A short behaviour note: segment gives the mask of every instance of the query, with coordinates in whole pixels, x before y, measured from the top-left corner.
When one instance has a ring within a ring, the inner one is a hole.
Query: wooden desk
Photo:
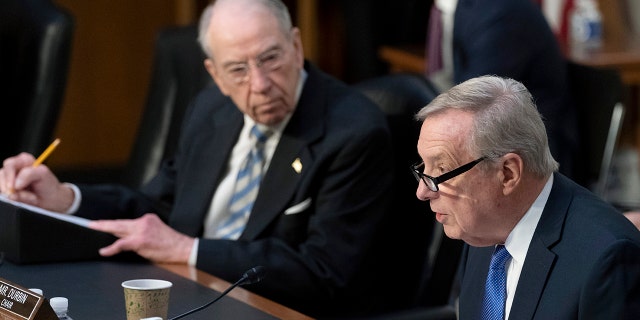
[[[423,74],[426,70],[425,45],[414,44],[416,45],[409,45],[397,47],[391,46],[381,46],[378,52],[379,57],[384,61],[388,63],[391,72],[408,72],[412,73]]]
[[[389,64],[389,72],[406,72],[423,74],[426,70],[424,52],[426,48],[422,45],[407,45],[399,47],[387,46],[382,46],[378,51],[378,55],[381,59]]]
[[[627,86],[628,92],[628,96],[625,102],[627,105],[624,125],[621,134],[621,144],[634,146],[635,148],[640,149],[640,112],[637,111],[640,104],[640,36],[628,32],[624,33],[612,35],[606,38],[600,46],[592,48],[588,48],[577,46],[565,45],[563,48],[565,55],[570,60],[577,63],[598,68],[608,68],[617,70],[623,82]]]
[[[618,70],[624,83],[628,85],[640,85],[640,37],[631,35],[624,36],[609,39],[597,47],[592,48],[576,46],[565,45],[563,49],[565,54],[569,60],[581,64],[599,68],[610,68]]]
[[[241,287],[235,287],[227,296],[232,297],[244,303],[280,319],[312,319],[312,318],[258,295],[251,292]],[[174,273],[220,292],[226,290],[231,284],[224,280],[190,266],[173,264],[160,264],[159,266]]]

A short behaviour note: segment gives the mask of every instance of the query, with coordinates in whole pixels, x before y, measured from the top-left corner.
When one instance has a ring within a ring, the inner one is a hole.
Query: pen
[[[42,163],[55,149],[60,142],[60,138],[56,138],[45,150],[35,161],[31,166],[36,167]]]

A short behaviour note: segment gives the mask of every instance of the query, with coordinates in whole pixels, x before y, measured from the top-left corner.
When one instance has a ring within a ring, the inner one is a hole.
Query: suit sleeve
[[[489,74],[518,79],[527,79],[531,73],[542,72],[554,73],[562,71],[563,66],[557,64],[561,56],[556,40],[541,14],[529,12],[530,8],[519,7],[514,4],[505,4],[505,8],[497,8],[497,4],[491,9],[482,9],[488,11],[481,16],[468,17],[468,15],[477,15],[477,12],[472,12],[475,8],[456,15],[456,20],[454,32],[454,52],[458,53],[454,81],[458,83],[475,77]]]
[[[628,240],[620,240],[615,243],[604,253],[602,258],[595,266],[581,294],[579,315],[592,319],[640,319],[640,247]]]

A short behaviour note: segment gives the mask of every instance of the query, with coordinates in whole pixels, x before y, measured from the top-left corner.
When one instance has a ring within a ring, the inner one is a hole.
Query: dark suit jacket
[[[374,279],[382,277],[375,267],[373,240],[376,232],[384,230],[380,222],[388,210],[392,169],[392,155],[387,123],[381,111],[365,97],[306,63],[308,77],[296,109],[283,133],[262,183],[245,231],[237,241],[200,239],[197,267],[234,283],[250,267],[261,265],[266,267],[267,275],[264,280],[248,289],[312,315],[348,313],[350,309],[359,308],[357,300],[363,300],[380,291]],[[243,115],[230,100],[209,88],[197,97],[185,118],[177,156],[163,164],[159,172],[139,193],[119,186],[81,187],[83,198],[79,214],[93,218],[136,217],[148,212],[158,212],[176,230],[195,237],[202,236],[204,219],[217,186],[224,174],[230,153],[243,125]],[[285,210],[310,198],[312,204],[305,210],[296,214],[284,215]],[[299,158],[303,169],[298,174],[291,165]]]
[[[454,82],[458,83],[482,75],[494,75],[512,78],[521,82],[529,89],[545,122],[549,138],[550,148],[555,159],[560,162],[560,173],[571,176],[573,155],[578,146],[577,115],[569,94],[569,87],[566,62],[555,37],[540,9],[530,0],[459,0],[455,11],[453,36]]]
[[[555,174],[553,186],[550,195],[530,244],[514,297],[509,319],[640,319],[640,232],[622,214],[605,202],[560,174]],[[461,290],[459,298],[460,319],[479,319],[485,283],[493,247],[466,247],[461,266]]]

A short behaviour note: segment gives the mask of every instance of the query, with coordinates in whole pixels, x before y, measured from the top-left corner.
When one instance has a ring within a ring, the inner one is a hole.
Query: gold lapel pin
[[[301,172],[302,168],[302,164],[300,160],[300,158],[296,158],[292,163],[291,165],[294,170],[299,174]]]

